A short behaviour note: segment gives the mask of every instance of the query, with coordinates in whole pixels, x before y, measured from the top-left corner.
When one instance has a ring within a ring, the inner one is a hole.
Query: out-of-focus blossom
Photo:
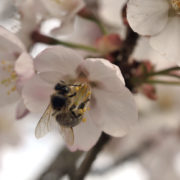
[[[2,106],[10,104],[19,100],[19,104],[17,110],[17,118],[21,118],[23,116],[28,112],[24,106],[24,105],[20,96],[22,87],[24,82],[33,75],[34,71],[33,66],[33,62],[31,58],[26,51],[25,47],[22,43],[16,36],[5,29],[1,27],[0,28],[0,80],[0,106]]]
[[[56,28],[52,31],[52,33],[57,34],[68,34],[71,32],[72,32],[74,25],[74,18],[75,16],[84,6],[85,5],[83,0],[40,0],[46,9],[52,17],[59,18],[61,22],[61,26]]]
[[[153,48],[158,51],[164,56],[168,59],[176,62],[180,63],[180,56],[179,52],[180,42],[179,36],[180,28],[179,18],[180,6],[180,1],[178,0],[131,0],[128,2],[127,11],[127,15],[128,21],[133,30],[138,33],[145,36],[150,36],[150,43]]]
[[[111,34],[103,36],[102,37],[97,39],[96,42],[96,46],[98,50],[104,54],[107,54],[116,50],[120,49],[122,42],[122,40],[121,40],[119,35],[117,34]]]
[[[32,43],[31,38],[31,33],[35,31],[40,29],[41,25],[42,22],[51,18],[57,18],[59,19],[61,23],[60,24],[57,28],[53,28],[53,32],[58,35],[59,33],[63,34],[67,34],[68,33],[73,32],[74,26],[74,18],[77,12],[84,6],[84,2],[81,0],[28,0],[15,0],[17,9],[18,9],[20,15],[21,27],[18,33],[17,34],[20,38],[26,45],[29,48]]]
[[[14,6],[14,1],[12,0],[1,0],[0,5],[0,25],[12,31],[16,31],[16,30],[19,26],[18,16],[15,5]]]
[[[178,153],[180,149],[179,146],[179,137],[174,133],[171,134],[167,132],[166,135],[164,132],[164,138],[158,141],[158,137],[157,140],[156,147],[151,149],[145,153],[141,155],[140,160],[143,165],[146,169],[146,170],[149,175],[149,179],[152,180],[160,180],[158,179],[168,180],[172,179],[173,180],[179,180],[180,177],[175,170],[174,159],[175,157]]]
[[[73,127],[74,135],[74,142],[70,149],[74,150],[78,149],[87,150],[95,144],[103,130],[106,133],[116,137],[120,137],[126,134],[137,120],[137,109],[133,97],[129,91],[124,85],[124,80],[118,67],[103,59],[90,58],[85,60],[75,52],[72,50],[60,47],[53,47],[45,50],[35,59],[35,69],[37,70],[38,74],[31,79],[23,89],[23,96],[25,104],[30,111],[39,111],[43,112],[50,102],[50,98],[54,92],[54,88],[61,80],[74,85],[79,85],[84,88],[83,92],[75,89],[76,96],[71,100],[76,104],[76,107],[83,102],[85,97],[89,99],[88,105],[90,109],[89,111],[85,109],[82,114],[86,120],[81,121],[77,126]],[[76,103],[74,101],[78,99]]]
[[[17,35],[26,46],[28,48],[30,47],[32,43],[31,38],[31,33],[36,30],[40,28],[40,23],[47,13],[44,7],[41,3],[40,0],[15,0],[15,4],[20,17],[20,21],[21,25],[18,32],[17,31]]]

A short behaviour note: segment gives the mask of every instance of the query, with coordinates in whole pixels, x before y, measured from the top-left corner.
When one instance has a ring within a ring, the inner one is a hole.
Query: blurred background
[[[146,180],[180,180],[180,113],[179,109],[180,105],[180,87],[176,86],[158,85],[156,89],[157,100],[151,100],[139,93],[135,97],[139,112],[139,123],[128,136],[121,138],[114,138],[107,144],[102,153],[100,153],[86,179],[87,180]],[[48,179],[48,174],[52,180],[56,178],[58,167],[54,164],[62,163],[57,159],[59,152],[64,151],[64,143],[60,135],[51,133],[39,140],[35,139],[34,130],[41,114],[30,114],[23,119],[18,121],[14,119],[16,103],[0,109],[0,180],[10,180],[14,179],[21,180],[40,180],[43,173],[48,172],[45,179]],[[118,33],[123,38],[125,35],[125,28],[122,20],[121,11],[127,0],[101,0],[97,1],[91,0],[85,0],[88,4],[99,16],[108,27],[114,32]],[[138,44],[132,57],[140,60],[149,60],[155,65],[156,69],[164,68],[173,65],[154,51],[149,46],[147,38],[140,38]],[[31,52],[34,56],[47,46],[38,43]],[[7,18],[7,21],[0,17],[0,24],[10,29],[12,21]],[[13,6],[6,11],[1,4],[0,0],[0,13],[1,17],[5,12],[13,12]],[[45,31],[57,22],[48,21],[48,27]],[[79,38],[67,37],[61,37],[61,38],[74,40],[75,41]],[[65,175],[59,179],[68,179]],[[78,163],[82,162],[80,157]],[[46,23],[43,27],[47,27]],[[52,165],[54,169],[51,171]],[[79,158],[79,154],[74,154],[77,155]]]

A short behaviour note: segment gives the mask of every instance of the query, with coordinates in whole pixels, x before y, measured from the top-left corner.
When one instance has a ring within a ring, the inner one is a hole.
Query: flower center
[[[10,95],[11,93],[16,91],[16,85],[15,87],[14,83],[17,79],[17,75],[14,70],[14,66],[11,64],[7,62],[9,61],[2,60],[1,62],[0,60],[0,65],[1,69],[7,73],[7,77],[0,81],[1,85],[6,86],[4,87],[8,88],[7,94]]]
[[[175,10],[177,14],[180,14],[180,0],[171,0],[171,4],[173,9]]]

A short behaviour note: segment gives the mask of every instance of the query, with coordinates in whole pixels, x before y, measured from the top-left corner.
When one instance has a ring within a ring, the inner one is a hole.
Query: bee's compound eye
[[[66,102],[66,98],[62,96],[54,95],[51,97],[51,102],[53,109],[58,110],[59,110],[64,106]]]

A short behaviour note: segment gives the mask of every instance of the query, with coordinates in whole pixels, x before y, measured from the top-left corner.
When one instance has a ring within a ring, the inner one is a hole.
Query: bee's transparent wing
[[[73,128],[69,128],[62,126],[60,126],[60,133],[64,139],[67,144],[71,146],[74,144],[74,135]]]
[[[52,109],[51,105],[48,105],[48,106],[45,111],[38,123],[35,130],[35,134],[36,138],[40,138],[44,136],[46,134],[51,130],[52,127],[53,129],[53,125],[55,122],[54,118],[55,119],[52,115]]]

